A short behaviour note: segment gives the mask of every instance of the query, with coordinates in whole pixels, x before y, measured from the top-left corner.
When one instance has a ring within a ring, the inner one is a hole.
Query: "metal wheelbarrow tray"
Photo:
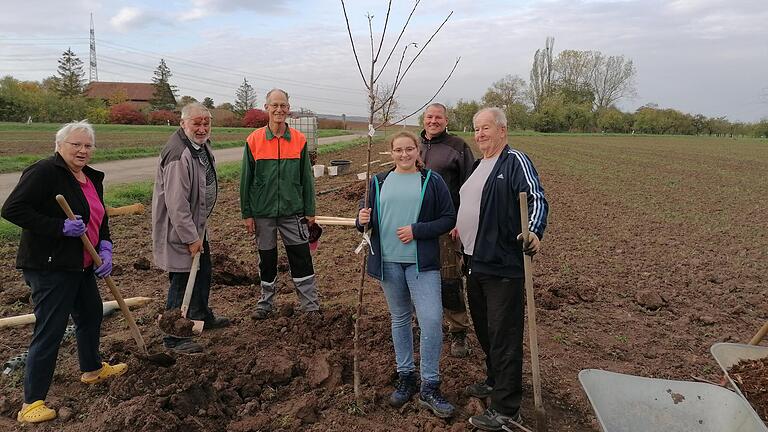
[[[723,371],[733,388],[743,397],[744,396],[740,388],[730,375],[728,370],[743,360],[756,360],[768,358],[768,347],[755,345],[732,343],[716,343],[709,350]]]
[[[602,430],[606,432],[649,432],[653,431],[676,432],[768,432],[767,428],[746,400],[735,393],[718,386],[704,383],[648,378],[622,374],[595,369],[586,369],[579,372],[579,379],[590,401]]]

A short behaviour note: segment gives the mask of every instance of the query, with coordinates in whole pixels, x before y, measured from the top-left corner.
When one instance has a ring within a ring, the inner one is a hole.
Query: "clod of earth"
[[[151,262],[145,257],[141,257],[134,262],[133,267],[137,270],[149,270],[151,267]]]
[[[739,387],[744,395],[751,404],[759,416],[764,420],[768,420],[768,357],[756,360],[743,360],[729,369],[729,375]]]
[[[31,296],[31,291],[27,285],[19,281],[4,286],[4,290],[0,296],[0,303],[7,305],[11,305],[17,302],[28,304]]]
[[[637,292],[636,296],[636,300],[637,304],[644,308],[648,310],[655,311],[659,309],[664,306],[664,301],[660,294],[657,292],[649,290],[642,290]]]
[[[212,283],[217,284],[231,286],[239,286],[259,283],[259,279],[257,275],[252,275],[247,272],[245,266],[242,262],[238,262],[227,255],[221,254],[212,254],[211,258],[213,274],[212,275]]]
[[[180,337],[188,337],[193,336],[193,326],[194,324],[190,319],[182,318],[180,309],[176,308],[177,309],[171,309],[163,313],[161,316],[158,324],[161,330],[167,334]]]

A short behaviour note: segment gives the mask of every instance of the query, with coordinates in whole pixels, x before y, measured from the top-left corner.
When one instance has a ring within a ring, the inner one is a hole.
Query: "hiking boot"
[[[465,393],[470,396],[482,399],[486,398],[491,396],[493,390],[492,386],[488,384],[487,380],[469,385],[465,390]]]
[[[422,383],[419,398],[419,404],[424,407],[432,411],[434,415],[440,418],[448,418],[452,416],[455,410],[454,406],[447,401],[440,392],[440,381],[424,381]]]
[[[208,320],[204,321],[204,329],[209,330],[227,327],[231,324],[231,320],[229,318],[221,316],[214,316]]]
[[[203,348],[200,344],[189,339],[185,339],[178,342],[172,345],[170,344],[166,344],[166,348],[180,354],[190,354],[199,353],[203,352]]]
[[[464,331],[459,332],[451,333],[452,341],[450,351],[451,356],[457,358],[464,358],[469,355],[469,351],[466,340],[466,332]]]
[[[512,416],[504,415],[491,408],[487,408],[483,414],[470,417],[469,423],[481,430],[488,431],[502,431],[504,426],[513,426],[511,422],[513,421],[517,423],[521,423],[521,417],[519,408]]]
[[[251,314],[251,318],[255,320],[263,320],[268,318],[272,313],[272,311],[270,310],[258,308]]]
[[[399,408],[406,404],[417,392],[417,376],[415,372],[400,372],[397,380],[395,384],[395,391],[389,396],[389,403],[392,407]]]

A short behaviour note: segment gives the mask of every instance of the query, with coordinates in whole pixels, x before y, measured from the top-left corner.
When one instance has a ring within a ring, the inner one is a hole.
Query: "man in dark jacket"
[[[457,230],[463,244],[467,274],[467,296],[476,334],[486,356],[487,380],[468,386],[467,393],[478,398],[491,397],[491,404],[483,414],[470,417],[470,424],[482,430],[499,431],[512,420],[519,421],[522,390],[523,334],[524,324],[524,282],[523,253],[534,255],[537,251],[547,223],[548,205],[536,170],[527,155],[507,145],[507,124],[504,112],[498,108],[484,108],[474,116],[475,139],[483,157],[475,163],[472,173],[460,190],[461,202],[457,218]],[[523,240],[519,210],[519,192],[527,192],[530,237]]]
[[[447,108],[439,103],[433,103],[426,108],[423,118],[424,129],[421,133],[421,156],[426,168],[431,169],[440,174],[446,182],[455,208],[459,209],[459,189],[470,174],[475,159],[471,150],[463,139],[447,132]],[[459,266],[459,252],[451,236],[447,234],[441,237],[440,244],[443,312],[444,318],[449,323],[448,332],[452,338],[451,351],[452,357],[466,357],[469,353],[466,343],[466,335],[469,325],[464,298],[463,287]]]

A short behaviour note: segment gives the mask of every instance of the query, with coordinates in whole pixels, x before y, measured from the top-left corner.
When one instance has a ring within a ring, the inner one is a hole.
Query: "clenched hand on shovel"
[[[539,250],[540,244],[540,240],[536,234],[529,231],[527,240],[524,241],[523,238],[524,234],[522,233],[517,236],[517,241],[523,244],[523,249],[524,253],[530,256],[534,256]]]

